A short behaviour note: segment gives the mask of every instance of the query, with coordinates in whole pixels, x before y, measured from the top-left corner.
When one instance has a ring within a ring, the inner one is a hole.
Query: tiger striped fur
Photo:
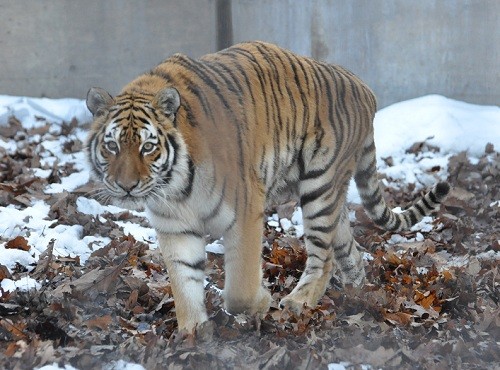
[[[449,191],[448,183],[440,183],[419,201],[402,214],[396,214],[387,207],[378,185],[372,124],[376,108],[375,96],[364,83],[344,68],[299,56],[273,45],[261,42],[241,43],[197,60],[176,54],[125,86],[120,94],[114,98],[102,89],[92,88],[87,95],[87,106],[95,117],[88,139],[88,153],[94,175],[103,182],[106,195],[129,207],[144,206],[158,236],[159,245],[171,280],[179,329],[192,330],[207,319],[204,301],[205,236],[223,237],[225,249],[225,307],[229,312],[266,313],[272,298],[262,284],[261,256],[264,208],[275,196],[285,191],[292,191],[298,195],[303,212],[305,241],[308,257],[305,269],[296,287],[281,303],[299,311],[305,303],[313,307],[324,293],[334,269],[339,269],[342,282],[362,285],[365,277],[362,257],[352,234],[345,203],[349,180],[354,177],[366,210],[380,227],[395,231],[406,229],[437,208]]]

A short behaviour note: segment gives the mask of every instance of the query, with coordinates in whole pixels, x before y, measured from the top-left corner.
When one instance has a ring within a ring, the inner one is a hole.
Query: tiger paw
[[[262,314],[267,313],[271,304],[272,299],[270,293],[264,287],[260,287],[256,297],[252,299],[242,299],[242,297],[230,297],[223,293],[223,296],[225,300],[224,306],[227,311],[232,314],[244,313],[251,314]]]
[[[179,332],[183,332],[186,333],[191,334],[201,325],[208,321],[208,315],[204,312],[190,312],[187,314],[182,310],[177,311],[177,319]]]
[[[310,306],[311,306],[307,301],[305,297],[299,297],[295,294],[291,293],[285,297],[280,301],[280,307],[283,308],[287,308],[292,312],[298,315],[302,312],[305,305]]]
[[[254,308],[254,313],[258,313],[263,314],[267,313],[270,307],[272,300],[272,299],[271,295],[268,290],[263,287],[261,287],[257,298],[257,303],[255,307]]]

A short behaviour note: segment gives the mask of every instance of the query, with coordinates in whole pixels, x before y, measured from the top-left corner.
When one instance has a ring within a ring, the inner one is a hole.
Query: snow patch
[[[119,360],[112,363],[103,367],[103,370],[145,370],[145,369],[142,365],[133,363],[130,363],[123,360]]]
[[[88,122],[93,118],[87,108],[84,100],[74,99],[56,99],[6,96],[0,96],[0,125],[7,125],[10,116],[14,116],[23,123],[23,127],[28,128],[39,127],[45,125],[45,121],[53,122],[60,125],[64,122],[68,122],[75,118],[80,122]]]
[[[267,222],[268,226],[275,228],[279,232],[283,232],[291,236],[299,238],[304,235],[304,229],[302,215],[302,211],[301,207],[296,207],[292,215],[291,219],[283,218],[279,219],[278,214],[274,214],[268,218]]]
[[[206,252],[208,252],[216,254],[224,254],[225,248],[224,250],[224,246],[222,243],[222,238],[221,240],[217,240],[211,243],[207,244],[205,248]]]
[[[75,172],[66,177],[61,178],[61,183],[57,183],[51,184],[45,189],[45,194],[51,194],[60,193],[66,190],[66,191],[70,192],[85,184],[89,182],[89,173],[83,172]]]
[[[27,291],[33,289],[37,289],[37,290],[41,288],[41,284],[36,281],[36,280],[26,276],[18,280],[13,280],[6,278],[2,280],[0,284],[2,289],[6,292],[12,292],[17,289],[21,291]]]
[[[433,227],[433,217],[429,216],[425,216],[421,221],[416,224],[412,226],[410,230],[413,231],[428,232],[432,231]]]
[[[141,241],[145,241],[149,243],[156,243],[157,239],[155,230],[152,228],[146,228],[134,223],[121,221],[115,221],[116,224],[122,227],[125,235],[129,234],[133,236],[136,240]],[[149,245],[153,248],[156,247],[153,245]]]
[[[404,151],[417,141],[426,141],[430,144],[440,148],[443,155],[466,151],[471,155],[479,157],[483,154],[486,143],[491,142],[496,148],[500,148],[500,106],[480,106],[454,100],[438,95],[429,95],[418,98],[394,104],[378,111],[375,117],[374,124],[378,158],[393,156],[404,156]]]
[[[68,364],[63,367],[60,367],[55,361],[53,364],[47,365],[42,366],[44,367],[35,368],[35,370],[79,370]]]

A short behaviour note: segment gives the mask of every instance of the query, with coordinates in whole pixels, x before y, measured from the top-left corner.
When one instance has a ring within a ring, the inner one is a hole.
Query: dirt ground
[[[82,225],[87,235],[99,234],[111,237],[112,241],[107,247],[95,251],[83,267],[78,258],[55,256],[51,244],[31,272],[21,265],[12,273],[0,264],[0,281],[5,278],[17,279],[27,275],[44,283],[39,291],[0,293],[0,369],[30,369],[55,362],[61,365],[69,364],[79,369],[99,368],[120,359],[141,364],[147,369],[207,368],[216,369],[326,369],[328,364],[344,362],[347,368],[360,369],[362,364],[385,369],[498,369],[500,365],[500,277],[499,273],[500,203],[500,154],[489,145],[479,162],[472,164],[464,153],[451,157],[449,164],[449,181],[453,187],[452,194],[436,216],[433,229],[421,238],[413,231],[400,235],[414,241],[402,243],[400,239],[375,227],[358,205],[350,205],[357,218],[352,224],[357,240],[372,257],[366,262],[368,282],[363,288],[340,288],[334,277],[324,298],[313,308],[306,307],[300,316],[278,308],[278,301],[296,285],[306,258],[302,240],[266,227],[263,253],[265,280],[274,297],[273,306],[265,317],[229,316],[222,309],[222,299],[219,293],[224,283],[222,255],[208,253],[206,299],[210,322],[200,328],[195,336],[178,332],[170,284],[157,249],[124,234],[115,221],[126,220],[146,225],[147,221],[127,212],[105,215],[106,222],[76,211],[75,199],[87,192],[89,188],[49,197],[43,194],[43,187],[52,182],[60,182],[61,174],[72,168],[57,168],[48,179],[35,179],[28,169],[36,162],[37,152],[25,148],[12,156],[1,151],[0,205],[16,204],[21,207],[31,199],[44,198],[51,207],[50,217],[65,225]],[[385,194],[391,206],[407,204],[420,195],[409,185],[399,190],[385,188]],[[12,248],[29,248],[22,237],[10,240],[0,236]],[[283,216],[289,216],[293,203],[275,209]],[[81,150],[83,144],[75,142],[67,147],[67,151]],[[412,150],[423,150],[418,144]]]

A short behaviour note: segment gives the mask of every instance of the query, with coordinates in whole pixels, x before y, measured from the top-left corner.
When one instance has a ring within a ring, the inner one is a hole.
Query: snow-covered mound
[[[14,116],[23,123],[23,127],[28,128],[37,127],[45,124],[44,120],[50,122],[57,124],[64,122],[70,122],[73,118],[81,122],[86,122],[90,121],[92,117],[86,106],[85,101],[77,99],[59,99],[37,98],[0,95],[0,125],[7,125],[10,116]]]
[[[375,119],[375,140],[379,158],[393,156],[401,156],[414,142],[427,140],[428,143],[441,149],[442,154],[456,153],[462,151],[468,151],[470,155],[478,157],[484,153],[485,144],[491,142],[496,148],[500,148],[500,106],[480,106],[454,100],[438,95],[430,95],[418,98],[394,104],[377,112]]]

